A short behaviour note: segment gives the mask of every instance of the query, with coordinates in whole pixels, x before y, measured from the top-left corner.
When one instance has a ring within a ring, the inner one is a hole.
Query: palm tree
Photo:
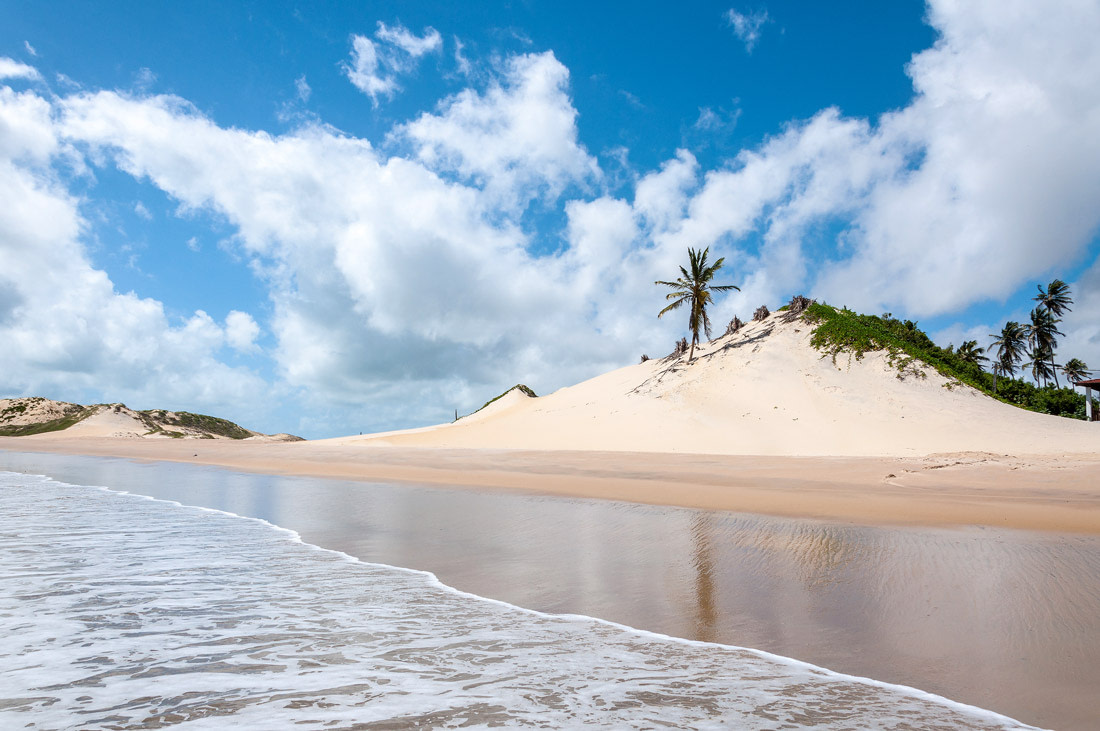
[[[1054,371],[1051,365],[1052,361],[1048,362],[1048,352],[1041,349],[1033,351],[1031,358],[1026,365],[1031,368],[1032,376],[1038,386],[1041,379],[1045,388],[1047,380],[1053,375]]]
[[[1056,335],[1064,335],[1055,327],[1062,321],[1056,318],[1051,310],[1042,305],[1032,310],[1030,316],[1031,322],[1027,329],[1027,337],[1032,350],[1032,359],[1038,359],[1042,355],[1049,359],[1049,367],[1042,368],[1041,373],[1053,375],[1056,385],[1059,386],[1054,359],[1054,351],[1056,347]]]
[[[1038,284],[1037,287],[1039,294],[1032,299],[1052,313],[1055,317],[1059,317],[1072,309],[1068,306],[1073,303],[1068,285],[1060,279],[1054,279],[1045,290]]]
[[[1090,372],[1086,363],[1076,358],[1072,358],[1062,366],[1062,372],[1070,383],[1074,384],[1087,378]]]
[[[674,300],[658,313],[658,317],[687,303],[690,307],[688,326],[693,335],[688,361],[692,360],[694,349],[699,340],[699,335],[701,326],[709,340],[711,333],[711,325],[706,310],[707,305],[713,303],[712,293],[740,288],[734,285],[710,285],[711,280],[724,263],[724,258],[720,258],[712,265],[707,265],[708,247],[700,253],[689,247],[690,272],[681,265],[680,269],[682,276],[674,282],[656,280],[655,284],[670,287],[673,291],[666,295],[666,300]]]
[[[991,334],[995,339],[990,347],[997,347],[997,353],[995,365],[995,375],[999,374],[1003,376],[1012,376],[1016,373],[1017,364],[1023,359],[1026,343],[1026,330],[1019,322],[1010,321],[1005,324],[999,336]]]
[[[978,346],[977,340],[971,340],[963,342],[956,352],[957,356],[964,361],[981,367],[981,362],[988,362],[989,359],[984,355],[985,349]]]

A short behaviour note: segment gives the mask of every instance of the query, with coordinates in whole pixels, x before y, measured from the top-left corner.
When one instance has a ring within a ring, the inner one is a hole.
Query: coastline
[[[374,446],[351,444],[238,442],[226,440],[161,440],[45,435],[0,438],[0,449],[199,464],[263,474],[423,484],[521,492],[834,521],[868,525],[985,526],[1066,533],[1100,534],[1100,454],[998,455],[972,452],[936,454],[920,457],[837,457],[708,455],[704,454]]]
[[[431,571],[448,587],[541,612],[589,616],[672,637],[758,649],[860,677],[917,688],[1044,727],[1092,729],[1096,717],[1088,699],[1097,681],[1097,536],[1019,531],[983,527],[869,526],[542,496],[531,491],[462,489],[281,476],[174,462],[0,452],[0,461],[14,469],[257,518],[298,533],[300,540],[370,562]]]

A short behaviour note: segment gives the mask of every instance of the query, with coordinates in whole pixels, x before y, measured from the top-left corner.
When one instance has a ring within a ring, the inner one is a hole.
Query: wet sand
[[[986,527],[888,527],[805,519],[791,519],[600,500],[550,498],[521,492],[462,490],[242,474],[202,467],[0,452],[0,467],[50,473],[62,479],[100,484],[256,517],[299,531],[306,541],[373,561],[429,570],[454,587],[542,611],[591,615],[675,636],[759,648],[845,672],[916,687],[1050,728],[1094,729],[1100,720],[1094,701],[1100,691],[1100,536],[1074,533],[1044,533]]]
[[[916,457],[809,457],[712,455],[665,453],[393,447],[317,442],[276,443],[205,440],[76,438],[57,433],[30,437],[0,438],[0,450],[34,451],[203,464],[259,473],[474,487],[793,517],[846,521],[871,525],[977,525],[1100,535],[1100,454],[1034,455],[1002,455],[986,453],[950,453]]]

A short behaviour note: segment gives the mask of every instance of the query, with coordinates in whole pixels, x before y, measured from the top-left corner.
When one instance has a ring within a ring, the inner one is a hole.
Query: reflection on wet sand
[[[697,605],[695,630],[693,639],[710,642],[716,641],[715,632],[718,616],[715,598],[714,572],[711,542],[711,534],[713,529],[714,515],[707,512],[700,512],[693,516],[690,525],[693,547],[693,566],[696,572],[695,591]]]
[[[65,479],[78,477],[146,494],[262,518],[299,531],[305,540],[368,560],[432,571],[450,586],[542,611],[586,614],[661,633],[762,649],[849,673],[909,685],[1041,725],[1063,729],[1096,728],[1099,720],[1093,701],[1100,686],[1100,538],[987,529],[903,529],[866,527],[618,503],[236,474],[213,469],[23,454],[21,466]]]

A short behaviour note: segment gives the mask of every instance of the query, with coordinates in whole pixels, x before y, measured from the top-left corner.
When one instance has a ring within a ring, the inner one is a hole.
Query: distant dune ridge
[[[474,414],[436,427],[341,438],[324,442],[386,446],[670,452],[781,456],[909,456],[948,452],[979,452],[1025,454],[1095,453],[1100,449],[1100,424],[1035,413],[1000,402],[915,361],[901,366],[884,351],[870,352],[859,358],[841,352],[834,360],[809,344],[814,325],[779,311],[699,347],[691,364],[682,354],[622,368],[536,399],[516,387]]]
[[[62,434],[67,437],[109,437],[151,439],[224,439],[270,441],[297,441],[302,439],[287,434],[267,435],[247,429],[225,419],[187,412],[174,412],[161,409],[136,411],[120,403],[87,406],[37,397],[0,399],[0,436],[18,436]]]

